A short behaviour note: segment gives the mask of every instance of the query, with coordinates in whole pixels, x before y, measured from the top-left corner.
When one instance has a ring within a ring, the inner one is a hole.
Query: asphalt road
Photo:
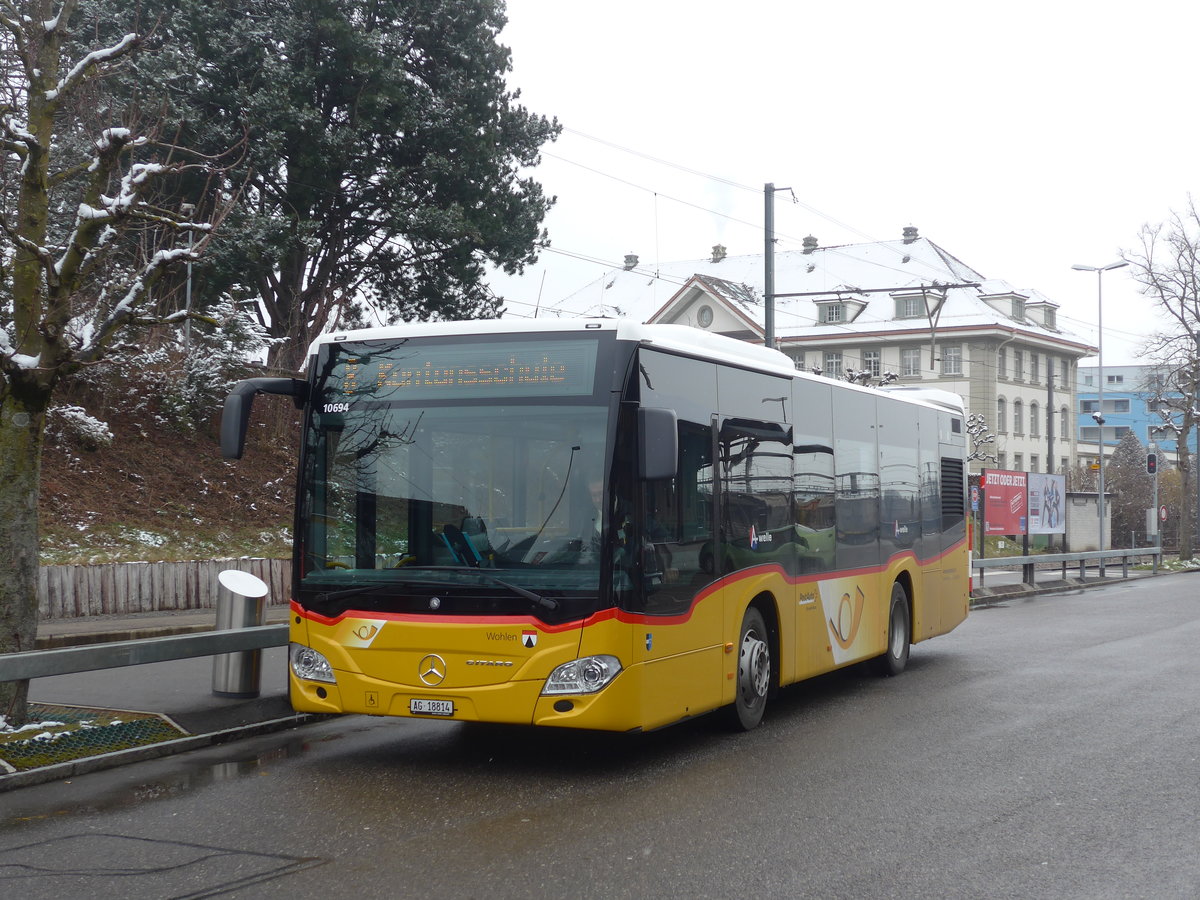
[[[747,735],[726,735],[707,719],[640,737],[554,733],[356,718],[332,720],[291,732],[0,795],[0,897],[342,897],[894,897],[1194,897],[1200,895],[1200,577],[1184,573],[1014,601],[977,611],[956,632],[915,647],[906,674],[883,680],[857,666],[790,689],[770,708],[763,727]]]

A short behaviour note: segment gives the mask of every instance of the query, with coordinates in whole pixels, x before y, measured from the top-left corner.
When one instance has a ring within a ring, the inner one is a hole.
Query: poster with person
[[[1065,519],[1063,507],[1065,492],[1065,476],[1061,475],[1030,473],[1028,477],[1028,518],[1029,534],[1065,534]]]

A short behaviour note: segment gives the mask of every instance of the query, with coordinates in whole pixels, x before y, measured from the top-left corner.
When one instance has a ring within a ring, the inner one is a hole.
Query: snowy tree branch
[[[138,47],[144,38],[134,33],[128,33],[114,46],[90,52],[74,66],[58,83],[55,87],[46,92],[46,101],[55,106],[61,97],[68,93],[84,80],[98,67],[126,55]]]

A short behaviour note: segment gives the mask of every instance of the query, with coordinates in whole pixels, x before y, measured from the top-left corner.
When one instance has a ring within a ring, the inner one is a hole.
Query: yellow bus
[[[624,731],[654,729],[720,709],[740,730],[757,727],[769,699],[786,685],[870,658],[888,675],[904,670],[911,644],[951,631],[968,610],[964,415],[960,398],[941,392],[872,389],[798,372],[780,352],[684,327],[579,319],[428,323],[328,334],[311,345],[306,379],[251,379],[236,386],[226,401],[221,443],[226,457],[240,459],[252,399],[256,393],[288,394],[304,409],[291,607],[290,696],[296,710]]]

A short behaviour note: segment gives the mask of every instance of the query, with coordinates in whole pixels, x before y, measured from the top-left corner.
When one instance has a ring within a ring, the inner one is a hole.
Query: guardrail
[[[1156,575],[1162,552],[1162,547],[1143,548],[1084,552],[984,558],[974,557],[971,563],[971,568],[979,570],[979,586],[984,587],[985,570],[1021,566],[1023,583],[1034,584],[1034,572],[1039,564],[1061,564],[1062,580],[1066,579],[1068,565],[1078,563],[1080,580],[1085,577],[1086,564],[1088,560],[1097,560],[1103,575],[1106,560],[1121,560],[1122,577],[1128,578],[1129,559],[1151,556],[1153,560],[1153,570]]]
[[[288,644],[288,625],[284,623],[147,639],[113,642],[77,647],[0,654],[0,682],[13,681],[182,659],[283,646]]]
[[[284,646],[288,643],[289,625],[274,624],[166,637],[104,643],[78,647],[0,654],[0,682],[13,681],[236,652]],[[1152,556],[1156,573],[1162,547],[1147,548],[1009,557],[974,558],[970,566],[980,572],[979,585],[984,587],[985,570],[1022,566],[1024,583],[1033,584],[1035,567],[1040,564],[1060,563],[1065,581],[1068,565],[1078,563],[1080,578],[1084,577],[1086,561],[1099,560],[1102,568],[1105,560],[1121,560],[1123,578],[1127,577],[1130,558]]]

